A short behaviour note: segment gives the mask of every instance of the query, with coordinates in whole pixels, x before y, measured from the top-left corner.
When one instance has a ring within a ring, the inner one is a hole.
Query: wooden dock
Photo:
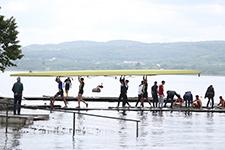
[[[203,108],[199,109],[191,108],[160,108],[144,107],[145,108],[129,107],[110,107],[106,108],[60,108],[60,110],[65,110],[82,111],[98,110],[109,111],[148,111],[155,112],[153,111],[170,112],[206,112],[211,113],[209,112],[216,113],[225,113],[225,109],[216,108],[212,109]]]
[[[161,108],[145,107],[105,107],[96,107],[90,108],[92,107],[85,108],[87,107],[75,108],[68,108],[70,107],[65,108],[60,106],[61,105],[56,105],[55,107],[54,105],[53,111],[94,111],[92,110],[96,111],[100,110],[101,111],[148,111],[155,112],[153,111],[170,112],[204,112],[221,113],[225,113],[225,108],[221,108],[217,107],[213,109],[209,109],[205,107],[204,107],[200,109],[191,108],[179,107],[172,107],[174,108],[166,107]],[[22,108],[34,109],[51,110],[51,107],[47,105],[41,105],[39,106],[22,106]]]
[[[118,97],[83,97],[83,98],[85,101],[96,102],[118,102]],[[25,100],[35,101],[39,100],[44,101],[50,101],[51,96],[44,96],[40,97],[24,97]],[[135,102],[137,101],[137,97],[129,97],[128,100],[130,102]],[[77,98],[75,97],[69,97],[65,99],[68,101],[77,101]],[[62,101],[63,100],[59,97],[58,97],[54,100],[58,101]],[[148,99],[152,100],[152,98],[150,98]]]
[[[33,121],[42,120],[47,120],[49,119],[49,115],[47,114],[24,114],[18,115],[8,114],[8,121],[7,119],[7,115],[4,113],[0,113],[0,124],[6,124],[7,121],[9,125],[14,125],[21,126],[33,124]]]

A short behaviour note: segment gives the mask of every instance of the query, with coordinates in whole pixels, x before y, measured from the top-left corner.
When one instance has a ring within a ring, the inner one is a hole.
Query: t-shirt
[[[165,95],[164,94],[164,86],[161,84],[159,87],[159,96]]]
[[[138,95],[144,94],[143,93],[143,84],[141,85],[139,85],[138,91]]]
[[[61,90],[63,90],[63,85],[61,81],[59,81],[58,85],[58,89]]]
[[[23,84],[21,82],[17,82],[15,83],[14,84],[12,90],[14,93],[15,94],[22,95],[23,89]]]

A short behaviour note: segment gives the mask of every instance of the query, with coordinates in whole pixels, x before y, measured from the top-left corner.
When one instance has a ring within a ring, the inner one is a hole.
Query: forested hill
[[[196,69],[200,70],[205,74],[225,75],[225,41],[216,41],[194,42],[161,43],[144,43],[133,41],[126,41],[118,40],[116,41],[103,42],[85,41],[80,41],[68,42],[57,44],[35,45],[30,45],[22,48],[24,56],[22,60],[16,62],[18,66],[14,68],[9,68],[12,70],[72,70],[97,69]]]

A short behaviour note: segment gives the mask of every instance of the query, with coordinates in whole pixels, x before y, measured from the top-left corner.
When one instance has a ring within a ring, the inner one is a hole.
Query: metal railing
[[[140,121],[141,120],[129,119],[114,117],[100,115],[90,114],[77,112],[73,112],[73,136],[75,136],[75,122],[76,118],[75,120],[75,114],[80,114],[90,116],[104,118],[111,119],[120,120],[127,121],[136,122],[136,137],[138,137],[138,130],[139,132],[138,128],[138,124]]]
[[[131,119],[127,119],[123,118],[115,117],[100,115],[90,114],[78,112],[71,111],[61,110],[56,109],[53,111],[64,112],[69,113],[73,113],[73,136],[75,136],[75,129],[76,131],[75,126],[76,114],[80,114],[90,116],[104,118],[118,120],[128,121],[132,122],[136,122],[136,136],[138,139],[139,133],[138,135],[139,131],[139,124],[137,124],[141,121],[139,120]],[[50,110],[51,112],[54,110]]]
[[[75,114],[80,114],[90,116],[104,118],[118,120],[128,121],[132,122],[136,122],[136,137],[138,137],[138,132],[139,132],[138,128],[140,120],[130,119],[121,118],[117,117],[113,117],[100,115],[90,114],[78,112],[71,111],[59,110],[55,109],[54,111],[56,111],[69,113],[73,113],[73,136],[75,136]],[[14,105],[7,102],[0,102],[0,104],[5,104],[6,106],[6,123],[5,132],[8,133],[8,125],[9,113],[8,115],[9,109],[9,105],[12,106]],[[53,111],[50,107],[50,112],[52,112]],[[47,110],[49,109],[44,109]]]

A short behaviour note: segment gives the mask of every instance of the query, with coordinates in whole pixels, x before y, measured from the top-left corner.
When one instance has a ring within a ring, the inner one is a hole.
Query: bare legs
[[[80,108],[80,103],[81,101],[86,104],[86,107],[88,107],[88,103],[83,100],[82,95],[83,94],[78,94],[77,101],[78,99],[78,108]]]
[[[58,92],[53,98],[50,98],[50,103],[51,107],[54,107],[55,98],[60,95],[58,94]],[[65,106],[63,107],[67,107],[67,102],[64,96],[62,95],[61,97],[64,102]]]

